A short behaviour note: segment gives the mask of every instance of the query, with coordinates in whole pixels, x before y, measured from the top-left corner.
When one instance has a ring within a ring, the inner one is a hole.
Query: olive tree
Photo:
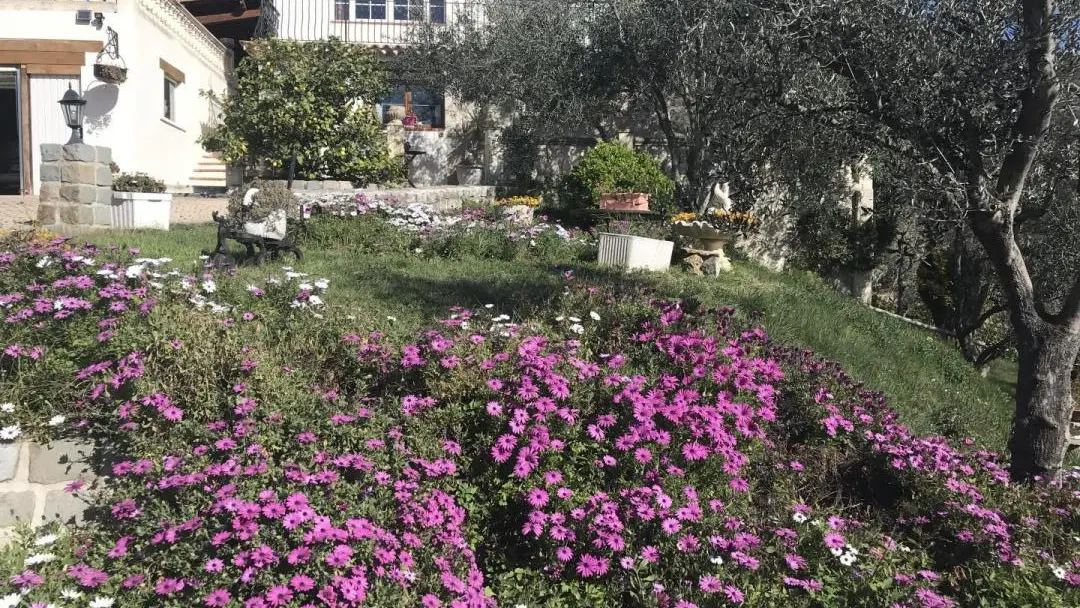
[[[1033,242],[1025,252],[1018,234],[1031,198],[1030,181],[1049,167],[1044,152],[1051,124],[1062,124],[1073,140],[1079,133],[1072,118],[1065,119],[1076,99],[1078,6],[1074,0],[781,0],[757,0],[757,6],[772,13],[772,31],[783,34],[797,52],[814,60],[821,71],[837,77],[845,106],[827,115],[831,124],[874,146],[907,156],[922,174],[913,178],[928,180],[969,227],[989,259],[1009,313],[1019,360],[1014,424],[1010,442],[1012,476],[1019,480],[1059,474],[1066,451],[1072,400],[1069,374],[1080,347],[1080,274],[1058,275],[1057,286],[1038,288],[1030,264]],[[812,108],[833,100],[815,100],[813,91],[802,90],[803,104]],[[1043,232],[1041,241],[1066,228],[1060,226]]]

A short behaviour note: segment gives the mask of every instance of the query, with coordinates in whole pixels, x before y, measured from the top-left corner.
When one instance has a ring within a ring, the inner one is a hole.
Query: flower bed
[[[730,309],[705,310],[683,302],[658,302],[630,283],[604,291],[566,274],[565,292],[537,319],[515,319],[496,309],[461,310],[408,340],[384,335],[319,308],[330,286],[292,271],[258,286],[224,276],[192,276],[122,251],[99,252],[56,243],[14,246],[0,254],[0,296],[10,317],[0,334],[20,355],[0,358],[21,426],[45,433],[49,416],[64,415],[63,432],[96,441],[113,451],[106,489],[86,495],[100,512],[96,520],[61,537],[29,535],[5,563],[9,587],[0,601],[105,606],[547,606],[830,606],[1075,605],[1080,576],[1077,475],[1072,472],[1061,486],[1013,487],[997,455],[965,442],[911,435],[880,395],[866,390],[833,364],[776,344]]]

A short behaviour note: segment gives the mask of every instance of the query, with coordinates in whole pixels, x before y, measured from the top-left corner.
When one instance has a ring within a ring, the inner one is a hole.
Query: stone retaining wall
[[[37,218],[44,228],[63,233],[68,227],[107,227],[111,225],[112,183],[112,173],[110,167],[112,157],[110,148],[85,144],[42,144],[40,172],[41,183]]]
[[[294,193],[303,204],[316,204],[323,207],[350,206],[354,204],[357,194],[363,194],[368,200],[379,200],[401,206],[418,203],[432,206],[438,212],[460,210],[463,202],[470,201],[493,202],[495,195],[495,188],[490,186],[442,186],[411,188],[375,189],[350,190],[346,192],[330,191],[297,190],[294,183]]]
[[[53,521],[81,523],[87,504],[75,493],[66,492],[64,488],[74,479],[91,481],[95,476],[88,463],[93,448],[90,444],[61,440],[45,445],[34,442],[20,442],[0,444],[0,544],[6,543],[11,537],[17,524],[27,524],[34,528]]]

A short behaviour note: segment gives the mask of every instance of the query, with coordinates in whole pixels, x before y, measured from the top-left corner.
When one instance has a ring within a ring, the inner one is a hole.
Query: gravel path
[[[224,212],[229,200],[225,198],[206,198],[190,196],[176,196],[173,200],[171,211],[171,222],[179,224],[204,223],[211,223],[211,213],[215,211]],[[36,217],[37,211],[37,197],[21,196],[0,196],[0,229],[7,228],[29,227]]]

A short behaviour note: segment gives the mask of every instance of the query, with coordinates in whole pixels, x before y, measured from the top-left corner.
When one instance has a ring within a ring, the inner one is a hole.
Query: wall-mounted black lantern
[[[65,93],[59,102],[63,110],[67,126],[72,129],[71,139],[66,143],[71,144],[76,144],[83,143],[83,129],[82,125],[86,100],[73,90],[69,83],[69,89]]]

